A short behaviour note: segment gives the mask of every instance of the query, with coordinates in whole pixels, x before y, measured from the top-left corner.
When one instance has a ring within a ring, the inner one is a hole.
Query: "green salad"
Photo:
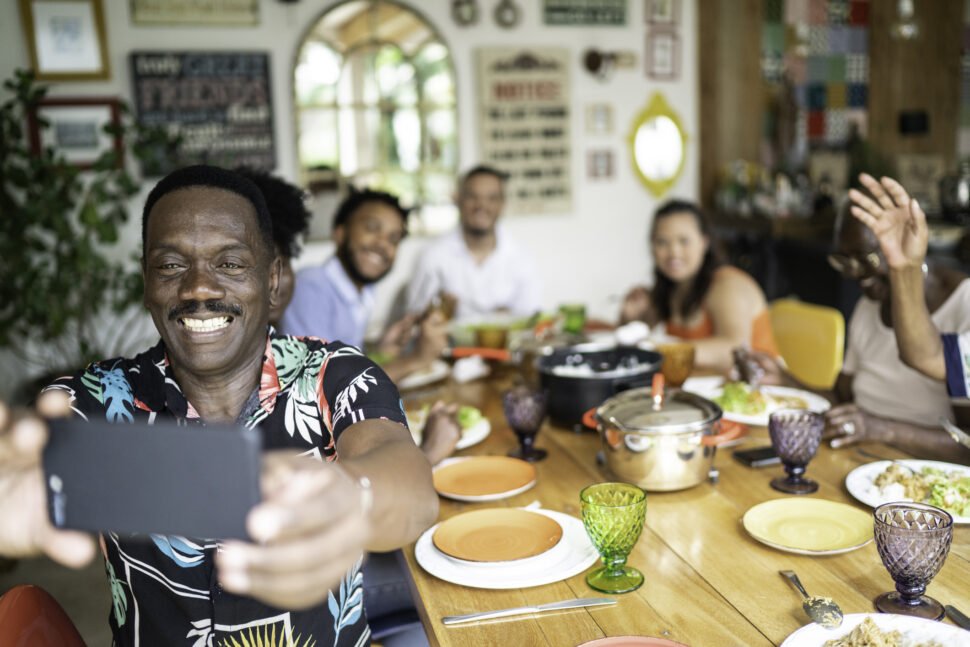
[[[480,410],[472,406],[464,405],[459,407],[456,415],[456,419],[459,425],[463,430],[467,430],[479,423],[483,419],[483,415]],[[430,409],[430,405],[423,405],[420,417],[422,424],[426,419]]]
[[[751,391],[749,385],[743,382],[726,382],[720,395],[712,399],[725,411],[746,415],[765,413],[768,404],[763,394],[757,391]]]
[[[929,504],[943,509],[952,514],[963,517],[970,517],[970,476],[960,472],[946,472],[938,468],[926,467],[921,470],[921,476],[930,490],[924,501]]]

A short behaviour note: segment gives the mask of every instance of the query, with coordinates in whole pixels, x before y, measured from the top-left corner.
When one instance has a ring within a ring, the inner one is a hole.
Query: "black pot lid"
[[[602,421],[624,431],[651,435],[662,434],[674,434],[702,430],[711,426],[722,417],[722,410],[717,404],[698,395],[675,388],[665,388],[662,406],[658,409],[654,408],[654,401],[651,387],[639,387],[622,392],[605,401],[597,410],[597,417]]]

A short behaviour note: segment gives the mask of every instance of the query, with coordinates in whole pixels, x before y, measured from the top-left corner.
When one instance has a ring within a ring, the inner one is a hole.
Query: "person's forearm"
[[[695,346],[695,367],[722,372],[729,370],[733,364],[732,350],[744,344],[732,339],[719,337],[712,337],[698,340],[686,340]]]
[[[358,456],[340,461],[343,467],[357,477],[366,477],[370,482],[373,505],[369,513],[373,530],[367,549],[373,551],[386,551],[396,549],[414,540],[436,520],[438,512],[438,497],[432,485],[430,463],[421,450],[407,438],[382,444]]]
[[[970,463],[970,449],[953,441],[941,427],[925,427],[901,421],[882,418],[878,418],[881,428],[874,438],[905,452],[919,458],[939,460],[966,464]]]
[[[915,266],[890,270],[890,276],[892,307],[892,321],[902,361],[914,369],[932,378],[942,380],[946,379],[946,371],[942,344],[939,331],[933,322],[925,304],[923,277],[922,268]]]

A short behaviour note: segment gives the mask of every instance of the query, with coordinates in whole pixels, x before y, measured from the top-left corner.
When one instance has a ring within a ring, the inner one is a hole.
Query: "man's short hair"
[[[509,179],[509,174],[489,165],[479,164],[468,170],[461,178],[458,189],[463,190],[468,181],[473,177],[480,175],[488,175],[497,178],[503,186],[504,192],[504,183]]]
[[[248,200],[253,206],[256,212],[258,227],[269,252],[273,256],[273,222],[265,200],[260,190],[253,182],[230,170],[208,165],[194,165],[175,170],[158,182],[148,196],[143,210],[142,221],[142,244],[144,250],[147,234],[147,222],[152,209],[163,196],[178,190],[195,186],[218,188],[233,192]]]
[[[377,202],[385,205],[395,210],[401,217],[406,235],[409,210],[404,208],[397,197],[389,193],[377,190],[369,189],[358,190],[351,188],[351,192],[338,207],[332,223],[333,228],[346,224],[355,211],[366,203]]]
[[[260,190],[267,204],[272,219],[274,243],[279,252],[288,258],[295,258],[300,252],[298,237],[308,229],[312,215],[307,208],[303,189],[263,170],[242,166],[232,170],[253,182]]]

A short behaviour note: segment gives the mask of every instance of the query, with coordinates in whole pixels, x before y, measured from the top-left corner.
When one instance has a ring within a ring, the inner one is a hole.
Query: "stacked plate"
[[[555,511],[506,508],[489,508],[460,514],[434,526],[421,536],[415,545],[415,558],[426,571],[443,580],[471,587],[493,589],[510,589],[541,585],[563,580],[583,572],[599,558],[579,519]]]
[[[516,458],[501,456],[477,456],[446,459],[435,467],[433,473],[434,487],[441,496],[460,501],[475,502],[497,500],[516,495],[531,488],[536,483],[536,469],[532,464]]]

